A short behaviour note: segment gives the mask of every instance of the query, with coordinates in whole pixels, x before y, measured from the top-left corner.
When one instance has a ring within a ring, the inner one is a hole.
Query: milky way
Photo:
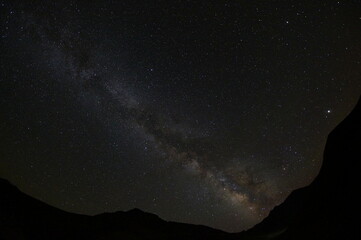
[[[44,47],[48,50],[49,58],[55,60],[52,70],[58,71],[58,64],[66,66],[63,73],[69,74],[71,79],[76,80],[75,84],[80,86],[77,90],[80,97],[83,101],[84,107],[88,107],[102,115],[101,122],[108,121],[126,125],[130,128],[134,128],[139,135],[140,140],[149,139],[150,147],[157,149],[154,157],[163,159],[183,168],[186,173],[195,175],[215,190],[215,192],[235,206],[244,209],[249,216],[264,217],[267,212],[275,203],[275,187],[269,183],[255,177],[250,167],[239,164],[217,164],[217,152],[213,151],[219,143],[213,140],[214,136],[205,136],[191,133],[198,130],[174,122],[179,120],[172,119],[165,115],[159,110],[153,109],[130,94],[128,90],[122,87],[123,81],[115,76],[109,81],[98,72],[96,66],[82,67],[78,52],[66,52],[61,48],[54,49],[41,25],[33,25],[42,38]],[[67,36],[71,39],[59,39],[65,45],[73,44],[73,35]],[[228,150],[217,149],[221,153]]]
[[[226,2],[217,5],[179,2],[150,4],[97,2],[86,4],[63,2],[34,4],[2,2],[2,32],[1,89],[5,90],[1,98],[2,159],[0,163],[0,176],[7,178],[29,194],[62,209],[83,214],[96,214],[106,211],[128,210],[135,207],[154,213],[167,220],[206,225],[228,231],[241,231],[259,222],[294,189],[308,184],[316,175],[322,161],[322,152],[328,132],[351,111],[360,93],[360,17],[353,4],[334,1],[326,4],[293,2],[285,3],[246,4]]]

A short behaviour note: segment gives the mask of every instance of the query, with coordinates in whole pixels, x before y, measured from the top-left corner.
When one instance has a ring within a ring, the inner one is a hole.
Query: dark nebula
[[[167,220],[206,225],[232,232],[247,229],[259,222],[294,189],[309,184],[318,173],[327,134],[351,111],[361,92],[361,13],[358,1],[226,1],[215,3],[202,1],[1,1],[1,54],[0,63],[1,119],[0,175],[14,183],[23,191],[54,206],[76,213],[92,214],[137,208],[154,213]]]

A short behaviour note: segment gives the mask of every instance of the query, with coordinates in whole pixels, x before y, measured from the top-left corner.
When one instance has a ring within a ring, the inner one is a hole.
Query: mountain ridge
[[[279,240],[290,239],[298,240],[305,239],[359,239],[361,235],[359,222],[360,211],[355,208],[361,201],[360,197],[353,192],[360,186],[357,170],[357,160],[361,160],[361,100],[359,100],[355,108],[328,136],[324,152],[324,160],[318,175],[310,185],[293,191],[282,204],[276,206],[264,220],[249,230],[238,233],[229,233],[206,226],[166,221],[154,214],[145,212],[137,208],[126,211],[120,211],[89,216],[67,212],[51,206],[23,193],[8,181],[0,178],[0,239],[120,239],[252,239],[275,239]]]

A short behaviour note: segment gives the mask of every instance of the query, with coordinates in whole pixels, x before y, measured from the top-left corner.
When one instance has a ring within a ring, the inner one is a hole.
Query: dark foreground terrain
[[[136,209],[126,212],[107,213],[94,216],[80,215],[66,212],[48,205],[21,192],[14,186],[5,180],[0,179],[0,239],[132,239],[348,239],[361,239],[360,209],[358,209],[361,201],[359,192],[360,188],[361,170],[357,167],[361,157],[361,103],[360,100],[352,113],[329,134],[324,154],[324,161],[320,173],[311,185],[294,191],[283,203],[275,208],[266,219],[248,231],[239,233],[229,233],[202,226],[164,221],[155,215]]]

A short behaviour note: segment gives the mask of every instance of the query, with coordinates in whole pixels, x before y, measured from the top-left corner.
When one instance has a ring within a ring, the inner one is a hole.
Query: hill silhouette
[[[164,221],[156,215],[136,209],[125,212],[105,213],[94,216],[89,216],[65,212],[24,194],[6,180],[0,178],[0,239],[140,239],[280,239],[360,239],[360,212],[358,208],[361,201],[359,192],[360,181],[358,163],[361,159],[361,100],[345,120],[341,123],[329,134],[324,153],[324,161],[319,174],[309,186],[296,190],[281,204],[273,209],[267,218],[249,230],[241,233],[228,233],[204,226]]]
[[[139,209],[135,209],[125,212],[121,211],[113,213],[105,213],[94,216],[89,216],[71,213],[58,209],[24,194],[6,180],[0,178],[0,239],[103,239],[229,239],[234,236],[225,232],[204,226],[164,221],[155,214],[147,213]]]
[[[361,239],[360,228],[361,225],[359,205],[361,201],[360,195],[357,191],[360,186],[361,180],[359,172],[358,163],[361,159],[361,99],[360,99],[352,112],[329,134],[325,148],[323,164],[319,173],[315,179],[309,186],[293,191],[290,195],[283,203],[272,210],[267,218],[241,236],[245,236],[260,239],[264,238],[283,239]]]

